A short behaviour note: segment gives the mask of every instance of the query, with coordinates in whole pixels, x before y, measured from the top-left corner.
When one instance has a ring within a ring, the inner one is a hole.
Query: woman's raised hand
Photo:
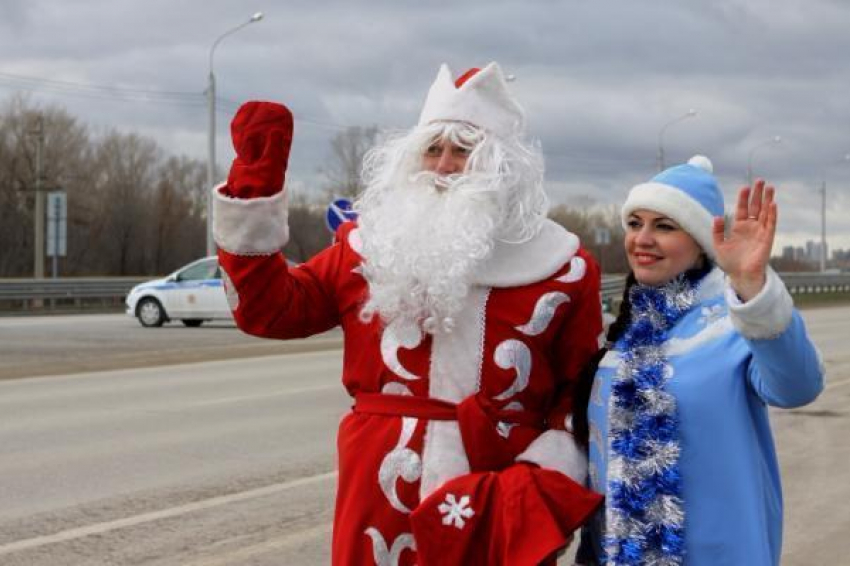
[[[727,234],[725,230],[725,219],[720,217],[714,219],[713,232],[713,241],[718,265],[729,277],[732,288],[744,302],[756,296],[764,286],[766,279],[766,272],[773,244],[776,228],[778,211],[774,198],[775,188],[765,184],[764,180],[758,178],[753,188],[745,187],[740,190],[738,197],[732,225]]]

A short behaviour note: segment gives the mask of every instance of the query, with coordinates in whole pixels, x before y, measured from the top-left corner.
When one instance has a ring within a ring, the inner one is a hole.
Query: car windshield
[[[216,260],[209,260],[191,266],[182,271],[178,274],[177,279],[181,281],[194,280],[200,280],[213,279],[218,277],[218,266]]]

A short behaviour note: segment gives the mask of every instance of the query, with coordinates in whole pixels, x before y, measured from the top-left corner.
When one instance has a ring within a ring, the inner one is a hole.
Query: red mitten
[[[240,107],[231,124],[231,134],[236,156],[232,164],[224,193],[229,196],[243,199],[272,196],[282,190],[292,141],[293,129],[293,120],[291,112],[283,105],[271,102],[250,101]]]

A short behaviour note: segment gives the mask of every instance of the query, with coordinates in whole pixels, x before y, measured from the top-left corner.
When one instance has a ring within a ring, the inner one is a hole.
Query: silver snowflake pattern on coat
[[[417,380],[421,378],[403,367],[398,358],[398,352],[400,348],[415,349],[422,341],[423,336],[422,332],[416,324],[395,321],[388,326],[382,334],[380,347],[382,358],[385,364],[392,372],[406,380]]]
[[[511,339],[503,342],[497,347],[494,353],[494,360],[497,366],[508,371],[512,369],[516,372],[516,378],[510,387],[500,394],[493,398],[497,400],[505,400],[522,391],[528,386],[532,363],[531,353],[527,345],[518,340]]]
[[[723,305],[717,304],[710,306],[702,307],[699,322],[701,325],[706,326],[710,325],[724,317],[724,310]]]
[[[596,405],[602,406],[603,401],[601,389],[602,388],[601,379],[597,378],[598,379],[594,379],[591,390],[590,398],[590,402]]]
[[[467,494],[457,500],[455,494],[447,493],[445,501],[438,506],[439,512],[443,515],[442,524],[448,526],[453,526],[458,529],[463,529],[467,520],[474,516],[475,512],[470,506],[470,498]]]
[[[586,261],[581,257],[576,256],[571,259],[569,271],[564,275],[556,279],[558,281],[564,283],[570,283],[581,280],[586,273],[587,267]]]
[[[506,439],[508,438],[512,429],[516,425],[502,421],[496,422],[496,430],[499,435]]]
[[[496,426],[497,432],[499,434],[504,438],[509,438],[511,432],[516,425],[517,424],[501,421],[499,421]],[[519,401],[512,401],[505,406],[502,410],[511,411],[525,411],[524,407]]]
[[[374,561],[377,566],[398,566],[401,554],[405,549],[416,550],[415,540],[411,533],[404,533],[398,536],[393,542],[391,548],[388,548],[386,541],[378,529],[373,527],[369,527],[364,531],[372,540]]]
[[[379,469],[379,486],[392,507],[402,513],[409,514],[411,510],[399,499],[396,487],[397,480],[401,478],[408,483],[413,483],[421,477],[422,471],[422,463],[419,454],[408,448],[407,444],[413,436],[418,420],[414,418],[406,417],[402,419],[402,432],[395,448],[389,452],[382,462]]]
[[[542,295],[536,303],[530,320],[525,324],[515,327],[518,331],[528,336],[536,336],[542,333],[547,329],[554,317],[557,308],[562,304],[570,301],[569,295],[561,292],[550,292]]]
[[[597,467],[594,462],[590,462],[588,466],[588,470],[589,482],[590,487],[595,490],[599,490],[600,486],[599,475]]]
[[[589,425],[589,442],[597,446],[597,449],[601,452],[608,450],[602,437],[602,435],[598,427],[595,424],[591,423]]]

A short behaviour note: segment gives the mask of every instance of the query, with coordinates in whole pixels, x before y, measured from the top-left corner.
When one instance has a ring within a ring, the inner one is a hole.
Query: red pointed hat
[[[456,82],[452,80],[452,72],[445,63],[441,66],[436,78],[430,89],[419,119],[420,126],[440,121],[459,121],[471,123],[501,136],[516,135],[523,130],[525,122],[524,111],[509,91],[505,77],[499,65],[492,61],[481,70],[471,69],[462,75]]]

